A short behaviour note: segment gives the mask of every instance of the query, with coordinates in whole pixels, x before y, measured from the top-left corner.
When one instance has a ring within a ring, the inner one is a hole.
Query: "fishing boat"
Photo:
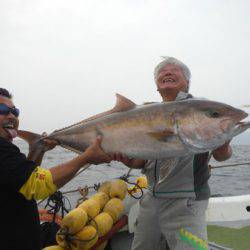
[[[249,240],[247,242],[242,241],[234,243],[238,239],[235,239],[240,232],[249,235],[249,229],[245,229],[246,233],[244,230],[237,228],[223,227],[220,225],[231,225],[239,223],[241,221],[250,221],[250,195],[239,195],[241,196],[219,197],[213,197],[209,199],[209,203],[206,212],[206,218],[208,225],[208,234],[210,242],[209,243],[211,249],[250,249]],[[138,215],[139,209],[139,205],[137,201],[136,203],[131,206],[128,215],[128,225],[127,229],[129,233],[134,233],[134,228],[135,222]],[[231,248],[233,244],[233,246],[237,245],[238,243],[238,248]],[[244,239],[245,237],[243,234],[242,236]]]
[[[241,196],[217,197],[213,197],[209,199],[209,203],[206,212],[206,218],[208,225],[208,229],[209,245],[210,249],[220,249],[224,250],[235,249],[250,249],[250,242],[247,236],[248,236],[250,232],[248,227],[243,229],[226,227],[220,226],[226,223],[235,224],[241,221],[250,221],[250,195],[239,195]],[[132,243],[135,224],[139,211],[139,201],[133,197],[135,196],[127,195],[125,199],[123,200],[125,207],[124,211],[119,220],[114,224],[112,228],[104,237],[100,237],[95,246],[91,248],[93,250],[98,248],[105,241],[109,240],[109,243],[105,249],[124,250],[129,249]],[[168,249],[166,245],[163,249]]]
[[[240,195],[242,196],[224,197],[214,197],[209,199],[209,203],[208,207],[206,211],[206,217],[208,225],[208,235],[210,236],[209,243],[210,249],[250,249],[246,247],[249,246],[250,248],[249,242],[240,242],[232,243],[238,239],[234,239],[234,234],[237,234],[237,231],[243,231],[240,229],[235,229],[227,227],[218,226],[218,224],[223,223],[231,223],[242,221],[250,220],[250,195]],[[139,203],[133,201],[131,197],[127,197],[125,201],[126,206],[126,212],[128,217],[126,225],[121,228],[119,232],[118,232],[109,239],[111,239],[110,243],[111,249],[120,250],[130,249],[131,244],[133,239],[134,228],[136,220],[139,210]],[[235,244],[239,244],[237,248],[232,248]],[[244,234],[248,233],[249,229],[244,233]],[[128,209],[129,205],[131,207]],[[124,221],[124,218],[121,219]]]

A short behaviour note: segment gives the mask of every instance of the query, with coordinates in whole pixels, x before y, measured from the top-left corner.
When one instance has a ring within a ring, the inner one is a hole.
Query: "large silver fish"
[[[243,111],[222,103],[200,99],[190,99],[179,101],[160,103],[153,103],[145,105],[137,105],[121,95],[117,95],[117,102],[114,108],[111,110],[87,119],[68,127],[55,131],[46,137],[57,141],[63,147],[78,153],[83,152],[94,140],[98,135],[102,135],[102,148],[107,153],[121,152],[131,158],[146,159],[159,159],[184,155],[191,152],[196,153],[204,152],[215,149],[238,134],[250,127],[250,123],[240,122],[248,115]],[[31,145],[36,145],[40,147],[31,147],[35,156],[42,150],[42,141],[40,136],[24,131],[19,131],[19,136],[29,141]]]

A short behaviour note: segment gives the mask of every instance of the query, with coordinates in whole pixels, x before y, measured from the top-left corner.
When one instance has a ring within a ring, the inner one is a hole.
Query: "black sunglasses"
[[[19,113],[19,109],[14,107],[12,108],[8,107],[6,104],[2,103],[0,103],[0,115],[9,115],[7,114],[11,113],[16,117],[18,117],[20,112]]]

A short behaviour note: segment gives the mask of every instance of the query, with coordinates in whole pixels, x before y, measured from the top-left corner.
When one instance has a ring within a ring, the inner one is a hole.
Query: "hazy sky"
[[[111,108],[115,102],[115,93],[120,93],[138,103],[145,101],[160,101],[153,79],[153,70],[157,63],[161,60],[160,56],[168,55],[177,57],[189,66],[192,72],[191,91],[195,96],[202,96],[239,107],[244,104],[250,104],[250,14],[250,1],[246,0],[171,0],[143,0],[31,0],[0,0],[0,86],[8,89],[13,93],[15,103],[21,110],[21,128],[38,132],[49,132],[81,120],[89,116]]]

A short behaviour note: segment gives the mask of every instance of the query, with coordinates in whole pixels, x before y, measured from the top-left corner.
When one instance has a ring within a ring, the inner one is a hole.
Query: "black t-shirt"
[[[40,250],[40,226],[37,205],[35,200],[28,200],[20,193],[18,191],[28,179],[37,165],[32,161],[27,160],[26,156],[20,152],[18,147],[0,137],[0,227],[0,250],[14,250],[18,249],[29,250]]]

